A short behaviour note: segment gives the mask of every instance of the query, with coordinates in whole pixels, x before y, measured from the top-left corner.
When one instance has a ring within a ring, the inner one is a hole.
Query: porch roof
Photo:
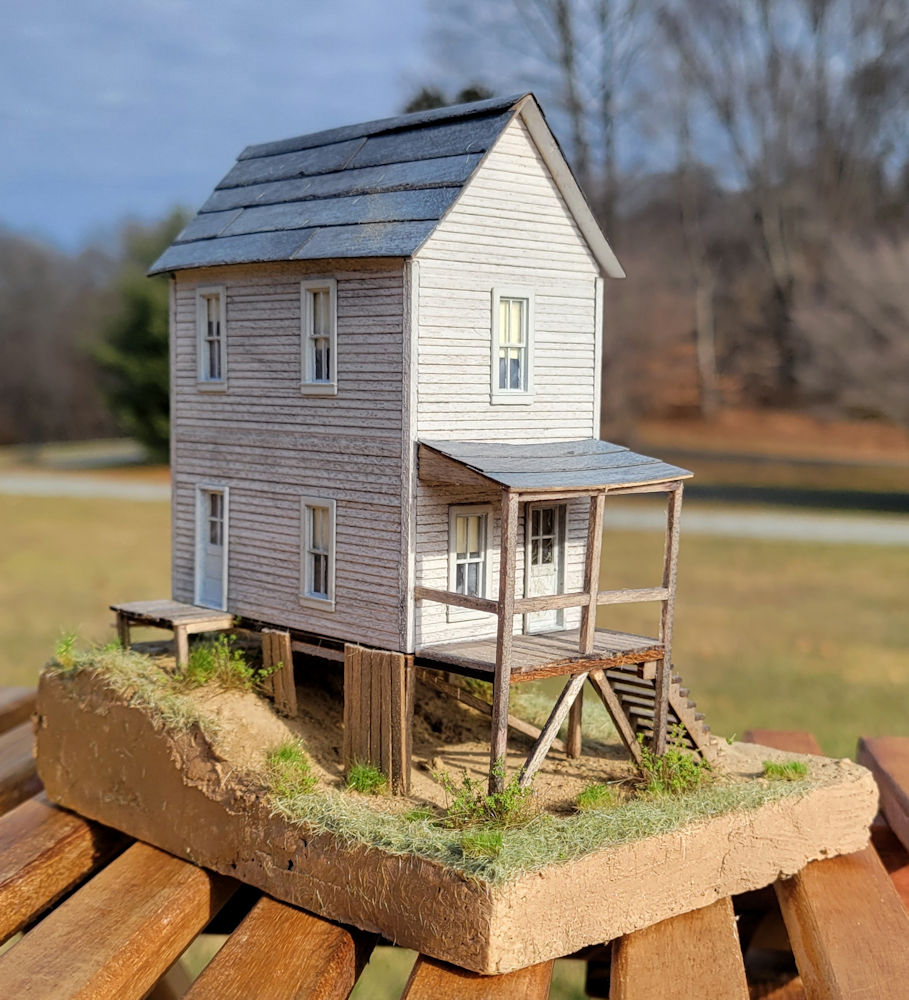
[[[536,491],[632,488],[677,481],[691,477],[691,472],[654,458],[632,452],[627,447],[592,438],[553,442],[523,443],[424,440],[419,443],[419,476],[423,482],[452,485],[497,485],[513,491],[528,493]]]

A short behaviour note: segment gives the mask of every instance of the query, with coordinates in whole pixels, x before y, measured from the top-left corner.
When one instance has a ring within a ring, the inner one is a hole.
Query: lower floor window
[[[301,599],[321,605],[334,602],[335,504],[333,500],[302,498],[302,536]]]

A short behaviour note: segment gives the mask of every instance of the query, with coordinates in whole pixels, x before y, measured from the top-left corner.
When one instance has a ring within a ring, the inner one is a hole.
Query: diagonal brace
[[[584,672],[572,676],[559,696],[550,715],[521,771],[519,786],[523,788],[528,787],[551,747],[560,728],[576,699],[582,691],[588,674]]]

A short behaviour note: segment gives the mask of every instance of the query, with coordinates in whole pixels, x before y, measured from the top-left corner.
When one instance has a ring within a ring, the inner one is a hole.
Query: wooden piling
[[[262,629],[262,647],[263,669],[270,669],[280,664],[280,668],[271,675],[272,689],[276,707],[283,713],[290,716],[296,715],[297,703],[293,663],[293,657],[290,633],[286,631],[273,629]]]

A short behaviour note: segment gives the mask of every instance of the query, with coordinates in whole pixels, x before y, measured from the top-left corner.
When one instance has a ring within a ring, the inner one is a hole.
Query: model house
[[[541,737],[543,755],[588,675],[608,705],[619,700],[607,671],[625,668],[652,690],[653,706],[643,722],[624,710],[622,736],[633,744],[641,727],[663,746],[672,680],[669,655],[682,470],[599,440],[604,279],[623,276],[532,94],[397,117],[247,148],[151,273],[171,273],[173,541],[173,597],[178,602],[227,612],[245,621],[287,631],[299,649],[339,650],[347,643],[494,680],[492,760],[504,753],[510,680],[564,673],[569,683]],[[664,579],[648,591],[599,592],[599,551],[604,501],[614,493],[665,491],[670,515]],[[595,629],[597,605],[646,599],[660,604],[652,639]],[[574,708],[572,744],[580,745],[580,709]]]

